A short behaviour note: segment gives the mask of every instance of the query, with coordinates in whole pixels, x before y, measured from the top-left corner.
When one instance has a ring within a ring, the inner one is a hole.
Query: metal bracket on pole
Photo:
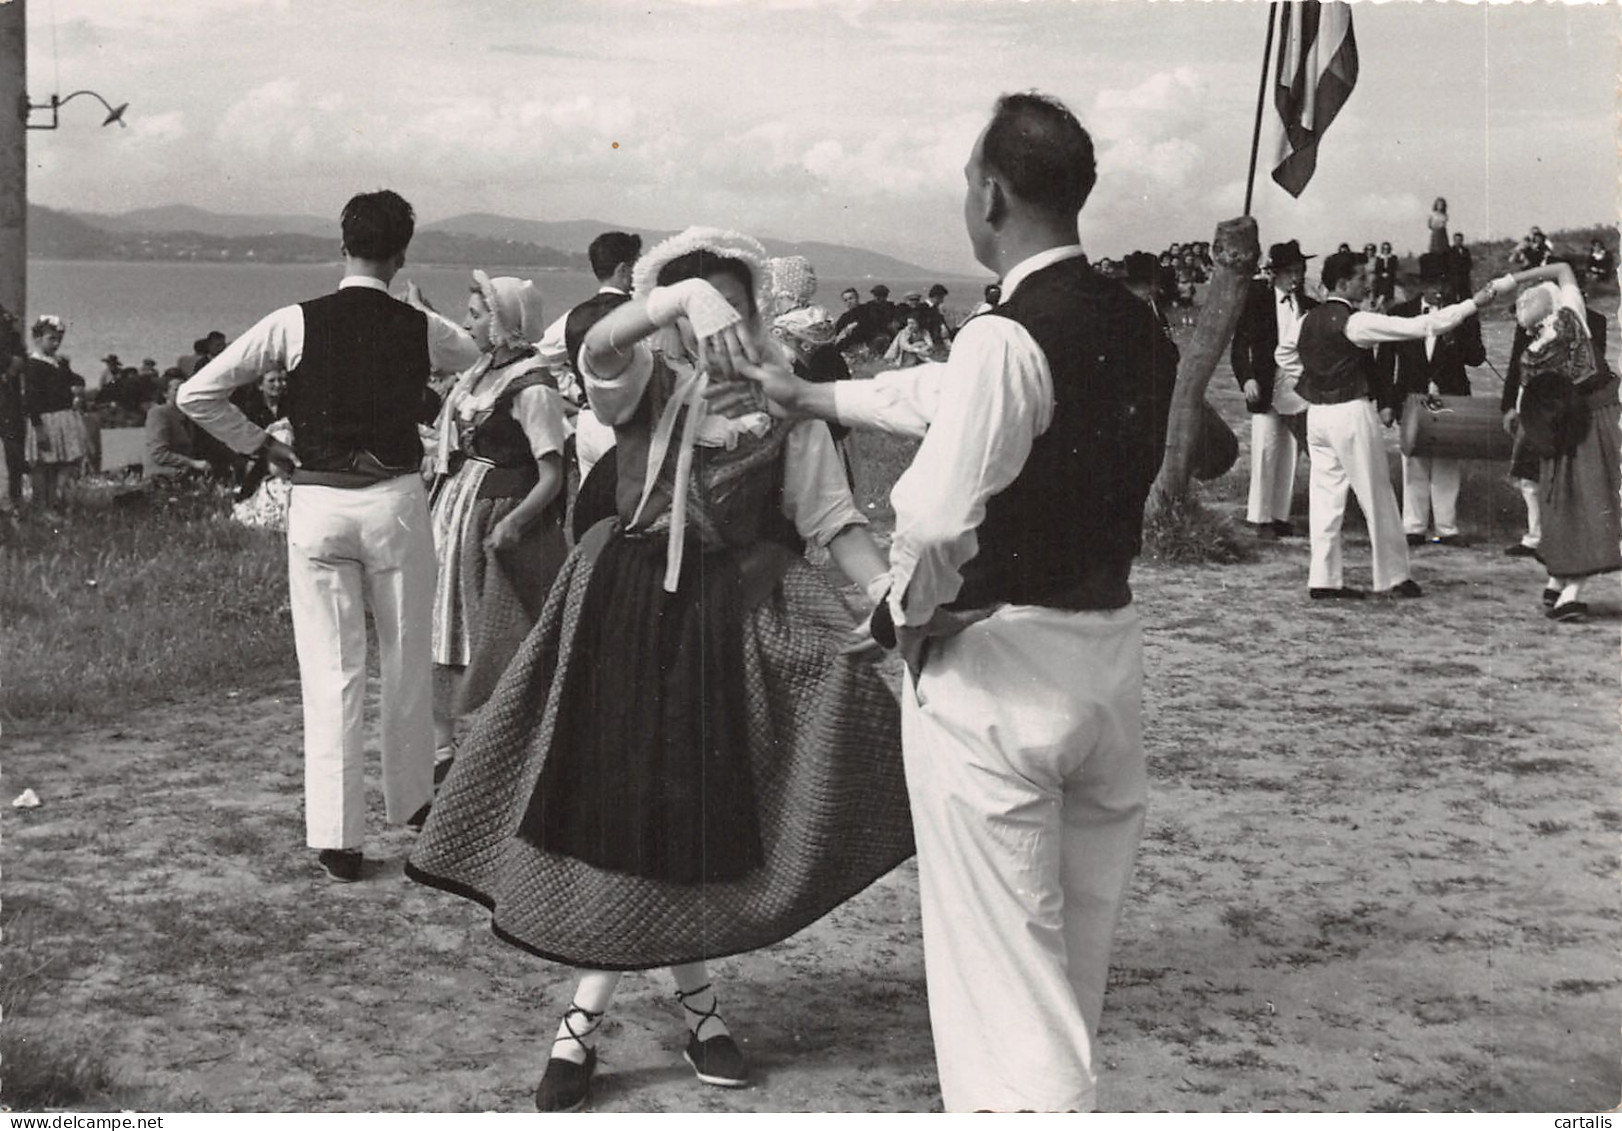
[[[34,103],[24,94],[21,99],[23,120],[27,129],[53,130],[59,128],[59,112],[61,107],[73,99],[82,95],[88,95],[100,101],[108,113],[102,124],[106,126],[116,122],[122,127],[128,127],[122,116],[129,106],[127,102],[115,107],[97,92],[85,89],[62,96],[53,93],[48,102]],[[50,110],[50,124],[36,124],[28,120],[34,110]]]

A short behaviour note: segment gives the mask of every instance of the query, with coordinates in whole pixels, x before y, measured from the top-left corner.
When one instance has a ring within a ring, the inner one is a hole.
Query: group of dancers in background
[[[1547,571],[1539,606],[1552,621],[1577,624],[1588,617],[1585,587],[1594,576],[1622,570],[1617,379],[1605,360],[1607,319],[1587,305],[1583,286],[1590,276],[1557,259],[1507,274],[1466,299],[1444,252],[1435,247],[1420,257],[1418,295],[1381,313],[1368,309],[1370,273],[1354,252],[1338,252],[1325,259],[1321,279],[1328,298],[1320,303],[1304,287],[1308,257],[1293,240],[1272,245],[1260,278],[1252,285],[1231,348],[1232,367],[1251,414],[1251,464],[1246,519],[1261,538],[1294,536],[1291,510],[1298,453],[1305,447],[1310,462],[1309,523],[1313,557],[1308,594],[1314,599],[1361,599],[1366,593],[1343,584],[1340,531],[1348,492],[1355,494],[1369,526],[1374,589],[1410,597],[1421,595],[1409,572],[1409,549],[1428,544],[1452,547],[1468,545],[1457,520],[1462,470],[1460,459],[1414,453],[1403,454],[1401,506],[1390,488],[1381,429],[1395,424],[1410,397],[1469,396],[1468,368],[1487,363],[1477,309],[1514,294],[1516,328],[1500,402],[1504,429],[1514,438],[1510,473],[1526,505],[1527,534],[1506,552],[1539,560]],[[1445,211],[1436,212],[1430,226],[1445,248]]]

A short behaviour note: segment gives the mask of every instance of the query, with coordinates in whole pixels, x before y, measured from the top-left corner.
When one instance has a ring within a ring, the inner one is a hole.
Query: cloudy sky
[[[1117,0],[378,0],[29,0],[29,91],[36,101],[87,86],[130,106],[128,130],[99,128],[99,108],[81,99],[63,111],[64,129],[31,133],[30,198],[48,206],[106,213],[179,201],[221,211],[337,213],[349,192],[387,184],[411,198],[424,222],[471,210],[553,220],[589,218],[659,229],[714,222],[762,234],[869,246],[933,268],[974,271],[960,220],[963,159],[998,92],[1035,87],[1065,98],[1099,141],[1101,182],[1083,215],[1083,240],[1096,255],[1210,236],[1217,221],[1240,213],[1267,11],[1260,3]],[[1402,3],[1354,6],[1362,76],[1324,145],[1316,178],[1297,202],[1259,173],[1255,211],[1264,242],[1298,235],[1309,249],[1389,238],[1399,250],[1421,247],[1430,199],[1446,195],[1457,231],[1494,237],[1616,219],[1619,9],[1610,5]]]

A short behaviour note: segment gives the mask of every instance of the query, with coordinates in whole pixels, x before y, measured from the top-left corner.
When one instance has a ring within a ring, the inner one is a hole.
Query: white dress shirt
[[[1446,334],[1479,310],[1472,298],[1425,314],[1403,317],[1354,309],[1346,322],[1344,333],[1347,340],[1359,348],[1371,348],[1382,343],[1422,339]],[[1281,336],[1275,355],[1276,362],[1280,369],[1298,379],[1303,371],[1299,355],[1299,328],[1302,320],[1298,320],[1294,330],[1288,337]],[[1351,307],[1349,300],[1332,294],[1325,302],[1339,302]]]
[[[257,383],[265,372],[276,367],[290,373],[302,360],[305,328],[302,307],[295,303],[268,314],[192,376],[179,389],[176,404],[199,425],[238,453],[251,454],[265,442],[266,432],[249,420],[229,398],[234,388]],[[481,352],[467,331],[435,312],[426,312],[430,367],[439,372],[461,372],[478,360]],[[388,292],[388,285],[375,277],[350,275],[343,278],[338,288],[360,286]]]
[[[923,436],[918,452],[891,492],[896,521],[890,554],[890,599],[895,624],[923,625],[962,588],[961,568],[978,553],[978,532],[989,498],[1005,489],[1022,470],[1034,442],[1051,424],[1054,405],[1051,371],[1043,353],[1025,328],[1011,319],[988,314],[963,324],[946,361],[877,376],[873,381],[837,382],[834,387],[836,411],[841,423]],[[1082,254],[1079,244],[1038,252],[1009,271],[1001,284],[1004,301],[1011,299],[1024,279],[1039,270]]]

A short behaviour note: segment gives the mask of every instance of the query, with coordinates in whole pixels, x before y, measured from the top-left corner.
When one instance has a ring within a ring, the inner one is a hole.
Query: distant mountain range
[[[327,262],[336,259],[338,233],[333,219],[302,215],[255,215],[218,213],[188,205],[171,205],[113,214],[61,211],[29,204],[29,248],[30,256],[73,259],[134,259],[263,262]],[[535,221],[484,213],[468,213],[421,225],[410,249],[415,262],[457,265],[590,270],[585,253],[592,239],[606,230],[625,230],[641,235],[646,247],[673,233],[622,226],[599,220]],[[763,244],[772,256],[806,255],[822,276],[845,279],[961,279],[961,274],[936,271],[868,250],[823,242],[764,239]]]

